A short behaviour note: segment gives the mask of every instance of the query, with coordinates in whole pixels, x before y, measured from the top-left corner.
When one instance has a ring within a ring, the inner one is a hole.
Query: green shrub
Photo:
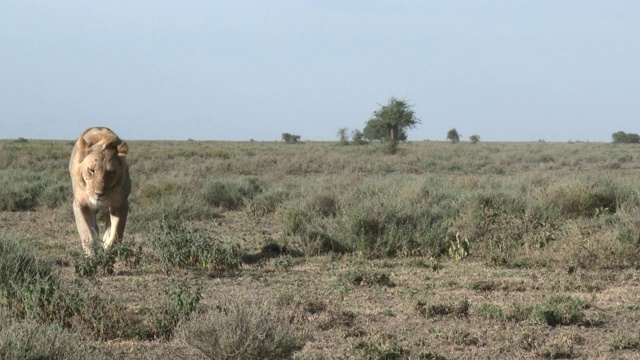
[[[406,358],[408,351],[403,348],[397,341],[396,336],[386,333],[382,333],[377,335],[374,339],[368,341],[364,340],[358,341],[355,345],[356,353],[363,359],[368,359],[372,360],[377,359],[394,360],[398,360]]]
[[[63,204],[71,204],[73,198],[70,181],[62,181],[58,180],[47,185],[43,192],[39,195],[39,204],[43,205],[50,209],[56,208]]]
[[[504,313],[502,309],[498,306],[487,304],[480,304],[477,310],[478,315],[484,319],[495,320],[501,320],[505,318]]]
[[[114,271],[114,267],[117,260],[124,262],[129,268],[135,268],[139,265],[142,258],[142,247],[140,246],[135,250],[130,243],[124,242],[118,242],[111,248],[106,250],[100,246],[94,246],[94,257],[87,257],[82,254],[77,256],[73,261],[73,263],[76,274],[82,277],[92,277],[96,275],[112,275]]]
[[[468,317],[470,305],[467,299],[463,299],[457,303],[448,302],[444,303],[430,303],[419,301],[418,302],[415,307],[416,311],[421,315],[425,317],[430,318],[438,316],[453,315],[459,317]]]
[[[348,272],[343,275],[343,279],[350,285],[363,286],[376,286],[395,287],[396,285],[391,279],[389,273],[374,270],[358,268]]]
[[[40,176],[29,174],[23,174],[25,175],[7,172],[0,173],[0,211],[23,211],[34,210],[38,204],[39,197],[45,188],[45,186]]]
[[[285,202],[290,197],[290,193],[286,191],[282,190],[277,190],[279,191],[266,192],[258,194],[255,197],[248,201],[248,210],[252,215],[259,216],[264,216],[272,213],[276,211],[279,205]]]
[[[570,217],[583,216],[592,216],[604,213],[615,213],[620,205],[623,199],[628,199],[633,197],[631,192],[622,188],[610,179],[604,178],[578,178],[571,181],[560,183],[548,189],[547,197],[550,204],[554,207],[559,210],[562,215]]]
[[[42,321],[48,324],[57,324],[66,328],[76,327],[77,331],[103,340],[132,337],[133,335],[135,318],[127,316],[125,309],[120,305],[112,301],[105,301],[80,283],[76,282],[74,287],[63,286],[57,277],[53,274],[51,265],[38,260],[26,243],[10,238],[0,237],[0,302],[7,304],[16,317],[24,319],[30,319]]]
[[[65,296],[61,295],[62,290],[57,278],[53,275],[51,265],[38,260],[27,244],[19,239],[0,236],[0,297],[4,299],[21,318],[44,319],[57,319],[69,316],[72,309],[67,308],[65,302]]]
[[[584,303],[579,299],[564,295],[556,295],[549,298],[546,302],[539,304],[533,306],[531,316],[533,322],[544,324],[550,326],[567,325],[580,324],[584,322],[584,317],[582,310]]]
[[[158,228],[149,240],[157,255],[166,266],[174,266],[182,268],[194,267],[208,270],[215,274],[223,274],[238,271],[241,267],[242,263],[240,251],[234,243],[226,244],[219,240],[211,238],[207,229],[190,229],[178,222],[163,217],[160,222]]]
[[[77,339],[76,335],[69,333],[57,324],[42,325],[33,321],[19,321],[15,319],[4,309],[0,308],[0,358],[6,360],[41,359],[61,360],[90,359],[101,359],[106,358],[103,354],[90,346],[81,344]]]
[[[527,320],[535,324],[541,324],[550,326],[584,324],[584,315],[582,310],[585,306],[582,300],[564,295],[553,295],[544,302],[535,304],[512,304],[511,308],[505,313],[505,318],[509,320],[518,322]]]
[[[223,207],[229,210],[234,210],[242,207],[248,199],[252,198],[263,191],[265,185],[264,182],[256,178],[249,178],[240,182],[220,181],[214,181],[203,185],[202,195],[206,202],[211,205],[217,207]]]
[[[224,301],[214,309],[194,317],[188,322],[183,323],[178,330],[180,338],[201,351],[207,357],[211,359],[281,359],[290,358],[293,353],[301,348],[305,340],[304,332],[294,327],[291,322],[291,317],[284,309],[278,308],[267,302],[261,302],[252,298],[237,298]]]
[[[444,214],[427,206],[418,206],[404,205],[392,202],[388,203],[378,203],[374,200],[356,205],[356,207],[343,210],[342,225],[342,233],[335,238],[343,239],[347,246],[368,257],[373,258],[422,255],[437,256],[445,254],[449,245],[446,240],[446,235],[448,228],[447,219]]]
[[[312,197],[309,204],[311,211],[319,214],[324,217],[329,217],[336,216],[338,207],[337,201],[335,196],[327,195],[317,195]]]
[[[178,324],[182,321],[187,321],[196,309],[202,297],[201,293],[202,289],[201,285],[197,286],[193,292],[190,292],[185,283],[179,282],[173,282],[164,290],[168,298],[160,312],[154,316],[155,336],[166,340],[170,340]]]

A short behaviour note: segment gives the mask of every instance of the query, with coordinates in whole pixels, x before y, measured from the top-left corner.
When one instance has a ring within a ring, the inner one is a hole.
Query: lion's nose
[[[101,191],[98,190],[94,191],[96,198],[99,199],[104,195],[104,192],[100,190]]]

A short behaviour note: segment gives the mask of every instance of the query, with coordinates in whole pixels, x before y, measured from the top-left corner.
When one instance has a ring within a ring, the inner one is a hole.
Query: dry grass
[[[219,358],[244,349],[246,358],[257,358],[271,348],[284,351],[272,356],[302,359],[348,358],[383,359],[516,358],[637,358],[640,327],[640,202],[638,198],[640,164],[634,145],[591,144],[503,143],[455,144],[432,142],[402,144],[398,156],[387,155],[377,145],[341,146],[332,143],[282,144],[278,143],[130,142],[130,161],[134,185],[125,243],[98,263],[79,262],[80,246],[70,206],[71,198],[65,166],[72,147],[70,142],[0,141],[0,242],[21,241],[42,264],[30,263],[36,271],[41,265],[57,291],[65,291],[67,303],[26,286],[17,290],[0,284],[0,306],[37,302],[40,315],[71,308],[57,317],[40,316],[22,317],[3,309],[2,322],[23,332],[0,332],[0,354],[15,354],[30,346],[41,357],[61,349],[49,336],[34,344],[34,334],[53,334],[78,349],[77,358],[96,356],[144,359],[167,358]],[[178,252],[172,239],[191,244],[188,252]],[[236,329],[238,338],[215,332],[223,326]],[[162,219],[177,226],[162,233]],[[19,270],[7,283],[21,279]]]

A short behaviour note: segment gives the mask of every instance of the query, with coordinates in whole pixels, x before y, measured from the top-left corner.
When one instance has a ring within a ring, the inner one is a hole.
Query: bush
[[[150,238],[150,242],[157,255],[166,266],[174,266],[182,268],[194,267],[208,270],[217,275],[238,271],[242,265],[240,252],[236,244],[225,244],[219,240],[211,237],[206,229],[189,229],[180,223],[163,217],[158,228]]]
[[[68,307],[65,301],[73,301],[60,294],[62,290],[57,278],[52,273],[51,264],[38,261],[35,255],[25,242],[12,238],[1,236],[0,241],[0,298],[4,298],[17,315],[23,318],[40,319],[48,320],[65,318],[71,315],[72,309]]]
[[[279,191],[266,192],[258,194],[252,199],[248,203],[248,210],[252,215],[257,216],[264,216],[272,213],[276,211],[279,205],[285,202],[290,196],[289,192],[281,190],[277,190]]]
[[[192,313],[195,311],[202,297],[201,293],[202,287],[200,284],[191,294],[185,283],[174,282],[165,289],[168,298],[165,302],[164,308],[155,316],[154,320],[156,336],[165,340],[170,340],[177,325],[182,321],[187,321]]]
[[[469,312],[470,305],[467,299],[464,299],[457,303],[433,303],[429,304],[419,300],[415,307],[416,311],[421,315],[425,317],[430,318],[440,316],[453,315],[457,317],[467,317]]]
[[[31,175],[24,175],[5,173],[0,179],[0,211],[23,211],[34,210],[38,204],[38,199],[45,187],[39,176]]]
[[[47,186],[41,194],[38,200],[39,204],[44,205],[49,208],[52,209],[56,208],[63,204],[71,204],[73,197],[70,183],[67,181],[56,181]]]
[[[364,202],[353,208],[344,211],[342,234],[337,239],[343,238],[348,246],[368,257],[373,258],[422,255],[437,256],[445,254],[448,247],[445,238],[448,228],[447,220],[442,214],[427,207],[402,206],[395,203],[377,203],[373,202]]]
[[[238,298],[225,301],[215,308],[208,312],[197,316],[179,327],[178,333],[185,342],[198,349],[210,359],[281,359],[288,358],[304,344],[305,335],[300,330],[293,327],[290,316],[283,309],[275,308],[269,303],[260,302],[254,299]]]
[[[244,206],[246,200],[253,198],[257,194],[262,192],[265,184],[257,178],[250,178],[240,182],[215,181],[204,185],[202,195],[206,202],[213,206],[226,208],[228,210],[234,210]]]
[[[96,275],[112,275],[114,271],[114,267],[117,260],[123,261],[129,268],[134,268],[138,266],[142,258],[142,247],[140,246],[136,249],[132,248],[130,243],[117,242],[112,248],[106,250],[100,246],[94,246],[94,257],[87,257],[83,254],[76,257],[73,262],[74,267],[76,274],[82,277],[92,277]]]
[[[549,203],[555,208],[559,210],[562,215],[569,217],[588,216],[592,216],[603,213],[615,213],[623,198],[633,198],[631,191],[626,191],[609,179],[578,178],[569,182],[561,183],[549,189],[547,196]]]
[[[98,351],[86,345],[81,344],[75,335],[69,333],[57,324],[42,325],[32,321],[17,321],[4,309],[0,307],[0,358],[7,360],[38,359],[64,360],[87,359],[101,359],[106,357]]]
[[[584,323],[584,315],[582,310],[585,306],[582,300],[564,295],[553,295],[544,302],[536,304],[513,304],[511,308],[505,313],[505,318],[514,321],[523,321],[527,320],[535,324],[541,324],[550,326],[567,325],[578,325]]]

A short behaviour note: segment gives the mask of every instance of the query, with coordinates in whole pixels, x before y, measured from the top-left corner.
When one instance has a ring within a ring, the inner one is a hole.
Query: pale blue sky
[[[52,0],[48,1],[0,0],[0,138],[73,139],[87,126],[109,126],[125,139],[278,140],[283,132],[298,134],[305,140],[335,140],[338,128],[362,129],[374,110],[393,96],[409,100],[423,125],[409,132],[409,140],[444,140],[448,130],[455,127],[464,138],[478,133],[483,141],[609,141],[615,131],[640,133],[640,1],[516,1],[284,1],[88,1]]]

